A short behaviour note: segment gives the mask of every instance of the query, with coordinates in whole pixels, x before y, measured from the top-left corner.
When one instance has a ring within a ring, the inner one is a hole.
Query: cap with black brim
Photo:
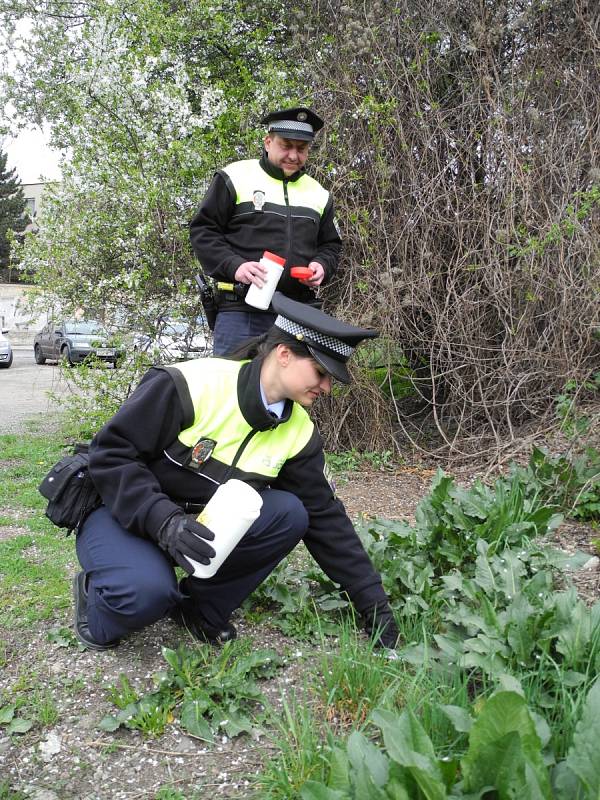
[[[277,315],[274,325],[305,344],[313,357],[333,377],[343,383],[351,383],[351,377],[347,367],[347,362],[361,340],[378,337],[378,331],[356,327],[334,318],[319,309],[293,300],[276,291],[272,301],[272,306]]]
[[[295,107],[271,112],[261,119],[262,124],[268,125],[268,131],[289,139],[312,142],[316,133],[323,127],[324,123],[322,118],[309,108],[305,107]]]

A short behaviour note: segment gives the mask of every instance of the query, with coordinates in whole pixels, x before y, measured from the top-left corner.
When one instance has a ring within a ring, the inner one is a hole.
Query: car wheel
[[[70,351],[69,350],[68,346],[64,346],[61,350],[61,359],[66,362],[69,366],[73,367],[74,363],[71,359]]]
[[[35,363],[39,365],[45,364],[46,358],[42,354],[42,352],[40,347],[37,343],[34,348],[34,355]]]

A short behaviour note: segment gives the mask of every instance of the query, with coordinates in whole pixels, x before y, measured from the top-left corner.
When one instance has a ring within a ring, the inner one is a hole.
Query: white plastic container
[[[193,577],[208,578],[214,575],[259,515],[263,502],[259,493],[249,485],[237,479],[231,479],[220,485],[197,519],[215,534],[215,539],[209,543],[217,553],[208,566],[186,557],[194,568]]]
[[[285,259],[266,250],[259,262],[268,271],[263,286],[260,288],[254,284],[251,284],[245,298],[246,303],[261,310],[268,310],[270,303],[284,269]]]

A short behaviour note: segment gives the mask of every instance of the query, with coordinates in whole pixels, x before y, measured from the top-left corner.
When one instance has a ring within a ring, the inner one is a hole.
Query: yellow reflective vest
[[[192,360],[166,368],[174,378],[185,404],[192,406],[185,413],[194,420],[180,432],[176,442],[164,452],[174,462],[219,483],[229,477],[236,477],[247,482],[263,485],[276,478],[283,464],[303,450],[313,435],[314,425],[305,410],[296,403],[290,403],[287,418],[279,424],[273,419],[273,427],[261,430],[252,426],[242,412],[238,399],[238,376],[243,364],[247,363],[214,358]]]

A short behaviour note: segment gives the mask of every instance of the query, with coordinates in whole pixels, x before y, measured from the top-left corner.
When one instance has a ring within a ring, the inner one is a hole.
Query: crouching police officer
[[[322,394],[330,393],[332,378],[345,383],[351,381],[346,362],[361,340],[377,336],[377,332],[348,325],[318,310],[275,293],[273,307],[278,315],[271,330],[239,349],[231,359],[210,358],[150,369],[127,401],[95,437],[90,447],[89,472],[104,504],[82,524],[75,543],[82,570],[73,581],[76,636],[91,649],[113,648],[123,637],[168,615],[183,623],[198,639],[221,642],[236,638],[230,615],[301,540],[322,569],[349,597],[378,645],[394,647],[398,632],[379,574],[375,571],[340,500],[336,498],[324,474],[322,441],[306,410]],[[244,481],[260,492],[263,504],[258,518],[212,578],[191,578],[192,567],[186,557],[207,565],[215,554],[212,544],[215,534],[195,519],[218,486],[232,477]],[[189,575],[178,584],[173,566],[186,570]]]

